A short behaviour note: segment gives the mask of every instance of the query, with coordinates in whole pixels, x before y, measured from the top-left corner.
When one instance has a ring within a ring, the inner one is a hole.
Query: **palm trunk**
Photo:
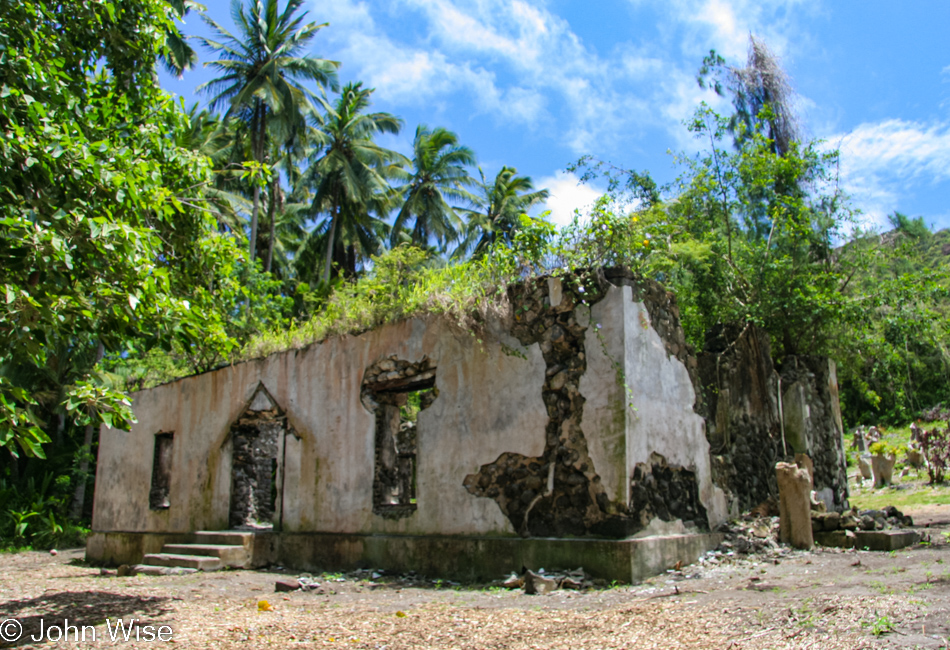
[[[265,115],[266,107],[258,100],[252,122],[252,149],[257,162],[263,164],[264,160],[264,147],[266,122]],[[259,184],[255,183],[253,194],[253,204],[249,250],[250,248],[250,263],[254,264],[256,257],[256,249],[260,207],[260,189]]]
[[[332,265],[332,258],[335,241],[334,242],[335,232],[339,218],[339,208],[337,208],[334,216],[331,222],[331,226],[328,238],[328,243],[325,257],[324,282],[329,284]]]
[[[250,238],[249,251],[249,256],[250,262],[253,266],[256,256],[256,242],[257,238],[258,222],[260,195],[260,191],[259,187],[255,186],[253,192],[253,203]]]
[[[279,190],[279,186],[273,187],[278,184],[272,182],[272,186],[269,192],[268,212],[269,224],[269,231],[268,246],[265,261],[265,272],[269,273],[272,268],[273,253],[275,241],[276,213],[276,195]]]

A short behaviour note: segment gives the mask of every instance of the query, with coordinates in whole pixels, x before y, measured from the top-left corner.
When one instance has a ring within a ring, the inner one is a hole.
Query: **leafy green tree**
[[[385,227],[381,219],[391,207],[391,190],[389,181],[406,161],[404,157],[379,145],[373,138],[382,133],[398,134],[403,121],[387,112],[367,113],[373,89],[364,89],[361,83],[350,83],[343,88],[341,94],[317,125],[322,140],[318,155],[313,157],[301,181],[313,190],[312,215],[326,214],[326,218],[313,230],[303,246],[301,259],[312,265],[321,255],[324,265],[322,281],[329,283],[334,261],[345,275],[354,275],[359,259],[378,252]]]
[[[395,220],[391,237],[394,245],[403,238],[411,220],[413,226],[407,235],[410,242],[427,247],[433,237],[442,248],[458,238],[462,223],[456,209],[449,205],[448,200],[473,202],[477,199],[464,189],[473,182],[466,168],[475,164],[475,155],[469,148],[459,145],[457,134],[440,127],[432,130],[421,124],[415,132],[411,170],[407,175],[405,184],[397,192],[397,196],[404,202]]]
[[[239,0],[232,0],[232,16],[239,32],[237,37],[205,15],[204,19],[222,40],[198,38],[206,47],[220,55],[218,60],[206,63],[221,72],[221,76],[200,86],[197,90],[211,92],[210,106],[212,110],[221,105],[229,105],[225,120],[237,117],[248,124],[252,156],[259,171],[250,175],[254,181],[250,230],[250,253],[252,260],[256,258],[262,185],[280,181],[261,168],[267,167],[269,130],[274,119],[290,129],[303,123],[303,117],[314,111],[318,98],[300,82],[311,81],[325,87],[337,88],[336,71],[340,63],[305,55],[317,33],[326,24],[304,23],[306,12],[296,15],[304,0],[289,0],[283,11],[279,11],[278,0],[247,0],[247,7]]]
[[[510,246],[517,231],[523,224],[520,216],[534,206],[543,203],[550,196],[547,189],[535,191],[530,177],[517,175],[517,169],[510,167],[503,167],[491,182],[487,181],[483,172],[479,169],[481,181],[478,185],[478,192],[473,201],[476,207],[467,211],[468,219],[464,237],[455,254],[456,256],[469,252],[476,257],[485,255],[490,247],[498,242],[505,242]]]
[[[214,217],[195,201],[197,189],[211,180],[207,159],[175,144],[191,123],[154,81],[155,58],[164,52],[174,13],[162,0],[65,4],[39,1],[13,2],[0,0],[0,111],[0,193],[0,447],[42,457],[42,445],[61,431],[63,419],[80,428],[101,423],[124,429],[132,417],[124,394],[110,383],[97,365],[101,356],[139,345],[229,346],[223,326],[227,314],[202,312],[215,288],[216,262],[236,259],[233,239],[220,235]]]

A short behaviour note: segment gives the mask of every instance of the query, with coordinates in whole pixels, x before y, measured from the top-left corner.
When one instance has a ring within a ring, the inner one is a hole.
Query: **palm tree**
[[[260,166],[267,163],[269,126],[274,118],[292,127],[302,123],[301,117],[315,110],[314,103],[320,101],[299,82],[309,80],[325,87],[337,88],[336,72],[339,62],[311,57],[305,54],[318,30],[327,24],[303,23],[306,11],[295,17],[304,0],[289,0],[283,12],[279,12],[277,0],[246,0],[246,7],[238,0],[232,0],[232,17],[242,38],[235,37],[205,14],[204,19],[224,40],[218,41],[200,37],[201,43],[221,56],[217,61],[205,63],[223,72],[222,76],[199,86],[198,90],[214,94],[208,106],[213,110],[220,104],[230,104],[225,119],[238,116],[249,125],[252,157]],[[250,241],[250,260],[255,260],[260,204],[260,183],[254,183]]]
[[[312,205],[313,216],[324,212],[328,217],[311,232],[309,247],[313,248],[314,238],[321,237],[324,261],[323,280],[329,283],[333,262],[339,262],[345,272],[354,273],[358,255],[378,249],[383,225],[381,219],[371,217],[372,212],[379,217],[388,213],[392,194],[388,181],[406,161],[404,157],[375,143],[374,136],[383,133],[398,134],[403,121],[388,113],[365,113],[373,89],[363,89],[361,83],[351,83],[344,87],[339,98],[316,125],[324,140],[320,156],[313,160],[304,175],[304,182],[315,189]]]
[[[471,250],[473,257],[484,255],[496,241],[505,241],[510,243],[520,224],[520,216],[533,206],[543,202],[549,197],[549,190],[533,191],[533,184],[529,176],[517,176],[517,169],[512,167],[503,167],[496,176],[493,183],[488,183],[482,170],[478,168],[482,180],[478,185],[482,195],[476,198],[476,209],[466,211],[469,217],[464,238],[453,256],[461,256]]]
[[[415,219],[409,237],[412,242],[421,246],[428,246],[431,236],[444,248],[449,242],[458,238],[462,223],[454,208],[445,199],[462,200],[473,204],[477,199],[463,188],[474,183],[466,168],[475,164],[475,154],[467,147],[459,146],[457,134],[440,127],[431,131],[424,125],[420,125],[416,131],[413,145],[412,172],[407,175],[407,183],[398,190],[398,195],[403,201],[403,205],[395,220],[391,237],[394,246],[402,236],[409,221]]]
[[[192,68],[197,61],[197,55],[187,42],[186,37],[171,23],[165,30],[165,51],[159,57],[166,69],[180,79],[185,71]],[[168,4],[175,13],[178,19],[182,20],[190,10],[205,11],[205,6],[189,0],[168,0]]]

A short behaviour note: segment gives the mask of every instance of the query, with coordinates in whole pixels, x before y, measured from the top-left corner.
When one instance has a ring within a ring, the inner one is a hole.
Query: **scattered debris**
[[[530,570],[526,572],[524,579],[524,590],[526,594],[533,595],[543,595],[555,590],[558,588],[558,582],[554,579],[540,574],[536,574]]]

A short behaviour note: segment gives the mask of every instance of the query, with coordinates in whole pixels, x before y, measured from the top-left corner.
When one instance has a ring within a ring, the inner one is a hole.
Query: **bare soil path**
[[[81,552],[0,554],[0,621],[17,618],[25,632],[15,647],[155,647],[144,638],[164,624],[175,648],[352,648],[357,649],[461,648],[465,649],[750,648],[950,648],[950,546],[944,533],[950,533],[950,505],[937,505],[909,512],[932,542],[892,553],[829,549],[808,553],[787,550],[751,556],[719,555],[638,585],[582,591],[559,590],[540,597],[487,586],[459,586],[412,578],[330,575],[314,576],[322,588],[308,592],[274,593],[274,585],[282,571],[232,571],[174,576],[118,577],[84,565]],[[113,642],[105,623],[135,618],[139,640]],[[55,637],[68,618],[69,640],[32,642],[42,629]],[[74,639],[82,625],[94,626],[95,638],[87,628],[85,642]]]

